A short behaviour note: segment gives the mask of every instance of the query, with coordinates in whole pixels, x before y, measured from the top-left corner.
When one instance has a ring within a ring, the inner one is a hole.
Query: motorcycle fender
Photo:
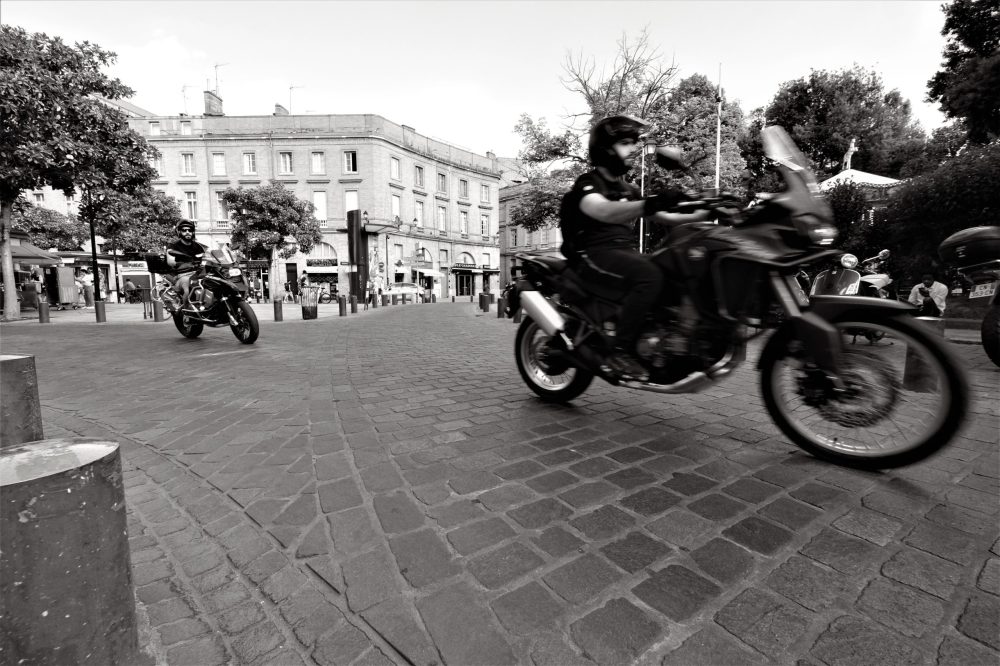
[[[226,287],[236,293],[242,293],[247,287],[240,285],[228,280],[213,276],[210,278],[203,278],[203,279]]]
[[[910,304],[888,299],[876,299],[857,296],[823,296],[818,295],[810,297],[810,310],[815,312],[825,319],[829,320],[855,310],[859,310],[867,312],[882,311],[888,314],[899,314],[905,312],[912,312],[915,308]]]

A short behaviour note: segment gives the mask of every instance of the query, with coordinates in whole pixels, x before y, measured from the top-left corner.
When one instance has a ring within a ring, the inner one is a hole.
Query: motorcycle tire
[[[237,321],[237,325],[231,325],[231,329],[238,340],[244,344],[253,344],[259,336],[259,323],[256,317],[255,313],[250,304],[245,301],[239,301],[236,305],[234,315]]]
[[[984,350],[989,358],[996,366],[1000,367],[1000,303],[993,303],[983,320],[981,326],[981,340]]]
[[[192,339],[199,337],[204,329],[204,325],[199,322],[191,322],[185,323],[185,318],[183,314],[179,312],[174,312],[172,318],[175,326],[182,335],[187,338]]]
[[[560,403],[568,403],[586,391],[594,377],[592,373],[570,365],[564,361],[557,361],[558,366],[543,358],[550,338],[531,317],[525,316],[520,323],[515,340],[515,357],[518,370],[523,380],[531,390],[545,402]]]
[[[788,328],[778,332],[762,352],[760,381],[764,403],[775,424],[789,440],[812,455],[845,466],[873,470],[903,467],[927,458],[946,445],[962,425],[969,408],[969,387],[961,362],[942,339],[917,321],[905,316],[849,313],[829,322],[840,329],[878,327],[885,335],[882,345],[867,347],[845,345],[842,354],[841,378],[849,390],[843,395],[834,394],[820,371],[812,369],[805,348]],[[782,391],[783,367],[790,369],[787,395]],[[790,363],[800,363],[800,369],[792,368]]]

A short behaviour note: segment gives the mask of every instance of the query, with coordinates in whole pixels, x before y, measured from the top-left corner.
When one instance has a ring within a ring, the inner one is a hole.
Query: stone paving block
[[[578,481],[577,477],[563,470],[558,470],[543,475],[526,480],[524,484],[533,490],[539,493],[550,493],[561,488],[574,484]]]
[[[821,511],[808,505],[785,497],[781,497],[760,509],[759,513],[784,526],[794,529],[800,529],[823,514]]]
[[[784,651],[789,649],[808,629],[809,619],[803,616],[803,611],[784,602],[771,595],[754,588],[750,588],[745,590],[716,614],[715,621],[743,641],[773,659],[777,659]]]
[[[841,616],[836,619],[818,639],[810,651],[811,655],[825,664],[832,666],[855,666],[859,664],[913,666],[927,663],[920,652],[908,641],[888,631],[869,621],[850,616]]]
[[[543,586],[536,582],[531,582],[495,599],[491,605],[502,625],[510,632],[519,635],[524,635],[553,630],[556,619],[564,612],[564,605],[555,599]]]
[[[893,540],[903,527],[902,523],[879,513],[865,509],[855,509],[834,521],[832,525],[843,531],[881,546],[885,546]]]
[[[152,562],[136,564],[132,566],[132,575],[133,583],[137,586],[142,586],[153,582],[170,578],[173,574],[172,566],[165,560],[160,560]]]
[[[688,638],[675,650],[666,655],[661,666],[741,666],[765,663],[767,661],[761,655],[747,648],[717,627],[708,626]]]
[[[917,525],[903,540],[906,544],[964,566],[971,566],[976,558],[976,546],[974,541],[968,534],[955,530],[925,522]]]
[[[629,447],[606,453],[607,457],[621,464],[630,464],[653,457],[655,453],[647,449],[640,447]]]
[[[537,636],[532,644],[529,653],[530,663],[534,666],[594,666],[594,662],[584,656],[578,654],[576,650],[568,644],[568,640],[562,632],[551,632]]]
[[[575,474],[583,477],[594,478],[604,475],[613,470],[618,469],[619,465],[609,459],[601,457],[584,460],[574,464],[570,465],[568,469]]]
[[[527,529],[537,529],[545,526],[550,523],[563,520],[574,512],[564,504],[553,498],[546,498],[508,511],[507,515],[523,527]]]
[[[493,623],[484,603],[478,598],[467,583],[462,582],[442,589],[418,601],[417,607],[429,632],[446,664],[517,664],[516,656]]]
[[[717,580],[725,584],[733,584],[743,579],[753,569],[755,562],[754,558],[749,552],[725,539],[716,538],[697,549],[691,551],[691,556],[701,569]]]
[[[156,581],[136,588],[136,594],[140,600],[145,604],[150,605],[160,601],[178,596],[179,592],[175,587],[173,581],[168,578]]]
[[[396,489],[402,486],[405,483],[393,463],[385,462],[365,468],[360,471],[360,476],[365,487],[370,493],[378,493]]]
[[[199,592],[204,593],[214,590],[230,582],[234,578],[233,570],[226,566],[222,566],[190,579],[192,587]]]
[[[494,470],[493,473],[504,479],[521,479],[530,477],[544,471],[545,467],[537,462],[532,460],[524,460],[504,466]]]
[[[716,485],[716,481],[697,474],[680,472],[673,474],[672,478],[662,484],[664,487],[687,496],[694,496],[712,488]]]
[[[582,455],[570,449],[558,449],[549,453],[537,456],[535,461],[549,467],[559,466],[575,460],[582,458]]]
[[[580,549],[584,542],[575,536],[560,527],[550,527],[537,536],[532,539],[533,543],[552,557],[558,558],[570,552]]]
[[[604,477],[605,480],[610,482],[623,489],[630,489],[654,483],[658,478],[643,469],[636,467],[631,467],[615,472]]]
[[[930,522],[977,536],[988,536],[996,533],[997,519],[982,513],[951,505],[936,505],[925,514],[925,518]]]
[[[997,513],[1000,512],[1000,508],[995,490],[992,492],[985,492],[971,488],[957,487],[946,492],[945,496],[950,503],[970,510],[986,514],[992,516],[995,522]]]
[[[786,488],[793,487],[809,477],[808,471],[781,464],[776,464],[754,473],[753,476],[763,481]]]
[[[718,459],[695,468],[693,472],[717,481],[725,481],[731,479],[747,472],[746,468],[739,464],[725,459]]]
[[[196,664],[200,666],[212,666],[225,664],[230,661],[223,643],[219,636],[210,636],[181,645],[176,646],[167,650],[166,655],[167,664]]]
[[[962,568],[953,563],[922,551],[904,548],[882,565],[881,572],[886,577],[916,588],[943,599],[949,599],[962,577]]]
[[[877,547],[871,543],[848,535],[840,531],[827,528],[823,530],[808,543],[800,549],[801,553],[836,570],[849,575],[857,576],[874,566],[874,564],[887,554],[883,549]]]
[[[702,537],[715,528],[714,523],[686,511],[677,510],[667,514],[647,525],[646,529],[655,535],[679,547],[688,548],[701,541]]]
[[[619,489],[615,486],[603,481],[594,481],[596,482],[584,483],[574,488],[559,495],[560,499],[570,505],[579,509],[602,502],[614,494]]]
[[[631,510],[644,516],[652,516],[663,512],[680,502],[680,497],[659,487],[646,488],[619,500],[620,504]]]
[[[722,588],[705,578],[680,565],[670,565],[660,570],[653,572],[646,580],[632,588],[633,593],[646,604],[662,613],[675,622],[681,622],[691,617],[722,592]]]
[[[468,561],[468,569],[479,582],[488,589],[496,589],[507,585],[518,578],[539,567],[545,562],[527,546],[520,543],[512,543],[486,553],[476,556]]]
[[[586,554],[543,576],[543,580],[558,594],[563,598],[573,603],[582,603],[594,597],[604,589],[621,578],[620,574],[594,554]]]
[[[494,545],[516,535],[515,531],[501,518],[495,517],[458,528],[447,533],[447,538],[457,552],[464,556]]]
[[[961,633],[990,647],[995,650],[1000,650],[1000,599],[994,596],[974,593],[963,610],[957,624],[957,628]]]
[[[751,478],[741,478],[724,487],[721,491],[728,495],[742,500],[751,504],[758,504],[783,490],[778,486]]]
[[[823,509],[831,509],[842,505],[849,500],[847,493],[842,490],[823,484],[813,482],[809,482],[796,489],[789,491],[790,496],[801,501]]]
[[[351,478],[346,478],[334,482],[323,484],[318,487],[321,508],[324,513],[332,513],[359,506],[362,502],[362,497],[355,481]]]
[[[348,604],[352,611],[359,612],[397,595],[398,589],[396,578],[397,569],[389,551],[383,548],[378,549],[358,556],[344,562],[341,567],[345,582]]]
[[[990,558],[984,564],[977,577],[976,585],[979,589],[992,594],[1000,596],[1000,559],[996,558]]]
[[[626,537],[601,548],[601,552],[612,562],[629,573],[634,573],[654,563],[672,552],[669,547],[641,532],[631,532]]]
[[[943,604],[936,598],[909,587],[880,578],[876,578],[866,587],[856,605],[857,609],[886,626],[904,635],[919,638],[939,622],[945,611]]]
[[[459,570],[446,547],[439,536],[429,529],[426,529],[391,538],[388,543],[396,559],[400,572],[413,587],[419,588],[455,575]]]
[[[386,534],[393,534],[413,530],[423,526],[424,522],[424,515],[412,499],[404,493],[398,492],[389,495],[376,495],[373,499],[373,508]]]
[[[235,635],[256,624],[266,619],[261,603],[253,600],[248,600],[222,611],[215,616],[221,629],[229,635]]]
[[[737,515],[746,508],[745,504],[716,493],[712,493],[689,503],[687,509],[707,519],[722,522]]]
[[[288,557],[283,553],[276,550],[270,550],[246,565],[242,568],[242,572],[256,584],[261,583],[282,568],[288,564]]]
[[[649,615],[625,599],[618,598],[611,601],[572,624],[570,630],[574,639],[586,655],[599,664],[621,664],[628,663],[640,656],[664,631],[663,627]]]
[[[285,639],[280,630],[270,621],[264,621],[245,630],[231,640],[232,649],[238,659],[239,663],[250,663],[262,656],[283,645]]]
[[[163,600],[148,606],[147,611],[151,625],[155,627],[174,622],[180,619],[192,617],[195,614],[189,604],[182,597],[176,597]]]
[[[353,625],[345,623],[333,631],[323,634],[317,641],[316,646],[312,654],[313,659],[322,666],[338,666],[342,664],[350,664],[373,645],[367,635]]]
[[[843,575],[825,568],[802,556],[793,556],[779,566],[765,581],[767,587],[806,608],[816,612],[824,612],[834,608],[845,599],[852,600],[858,595],[850,579]]]
[[[476,471],[453,477],[448,480],[448,484],[454,492],[461,495],[480,492],[494,487],[501,484],[501,479],[492,473],[484,471]]]
[[[274,518],[273,523],[280,525],[287,525],[304,526],[310,524],[318,514],[315,497],[311,494],[306,494],[297,498],[288,505],[281,514]]]
[[[332,589],[339,594],[343,594],[345,590],[345,586],[340,565],[333,557],[318,556],[310,559],[306,561],[308,568],[316,574],[324,582]]]
[[[862,505],[871,510],[899,519],[910,520],[916,514],[922,514],[933,502],[926,498],[917,498],[899,493],[879,490],[868,494],[862,497]]]
[[[571,520],[571,525],[592,540],[599,540],[611,537],[631,527],[635,523],[635,519],[626,513],[612,506],[604,506],[590,513]]]
[[[536,497],[535,493],[519,483],[513,483],[498,487],[480,494],[477,499],[481,505],[492,511],[505,511],[513,507],[518,506]]]
[[[376,543],[381,542],[382,535],[374,526],[371,515],[363,506],[327,516],[335,552],[348,554],[361,552],[368,549]]]
[[[379,634],[412,664],[427,665],[441,662],[438,652],[419,619],[411,602],[395,598],[384,601],[360,614]]]
[[[447,529],[480,517],[485,513],[480,504],[467,499],[463,499],[451,503],[434,506],[427,510],[427,515],[433,519],[443,528]]]
[[[198,619],[190,618],[185,618],[172,623],[158,627],[157,631],[159,635],[160,641],[165,648],[180,642],[194,640],[211,633],[211,628],[202,621]]]
[[[751,516],[722,531],[723,535],[753,551],[772,556],[792,539],[793,534],[785,529],[755,516]]]
[[[946,636],[939,647],[938,653],[937,666],[995,666],[999,656],[994,652],[975,642],[967,639],[950,636]]]
[[[230,581],[204,594],[202,598],[202,603],[206,610],[213,613],[225,610],[250,598],[248,590],[244,584],[238,580],[230,580]]]

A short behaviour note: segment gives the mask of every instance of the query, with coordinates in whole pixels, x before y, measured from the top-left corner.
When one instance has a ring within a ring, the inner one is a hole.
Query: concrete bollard
[[[0,358],[0,423],[0,449],[42,439],[43,433],[34,356],[2,354]]]
[[[391,298],[392,305],[398,305],[398,294],[393,294]]]
[[[496,294],[491,292],[489,295],[491,305],[492,304],[496,302]]]
[[[907,390],[926,393],[935,391],[937,387],[937,377],[927,366],[921,357],[913,353],[908,345],[906,354],[903,381],[903,388]],[[929,330],[943,338],[945,330],[945,319],[935,317],[915,317]]]
[[[381,295],[382,305],[383,307],[387,307],[389,304],[389,297],[386,293]]]
[[[351,295],[350,300],[350,307],[352,315],[358,312],[357,306],[358,308],[358,303],[356,295]]]
[[[283,306],[282,301],[277,300],[273,301],[274,322],[283,322]]]
[[[38,309],[39,323],[50,323],[50,317],[49,304],[46,302],[39,302]]]
[[[94,305],[95,309],[96,323],[106,323],[106,301],[96,301]]]
[[[347,296],[341,296],[338,298],[339,316],[343,317],[347,315]]]
[[[36,441],[0,450],[0,599],[0,623],[4,628],[2,642],[4,664],[138,664],[139,652],[119,444],[98,439],[74,438]]]
[[[163,304],[159,301],[153,301],[153,318],[154,322],[160,322],[164,321]]]
[[[436,303],[437,301],[437,296],[436,294],[432,294],[431,297],[431,301],[432,303]]]

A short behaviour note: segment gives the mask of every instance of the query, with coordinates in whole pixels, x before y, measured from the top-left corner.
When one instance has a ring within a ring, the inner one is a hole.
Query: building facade
[[[499,198],[500,273],[502,281],[509,279],[511,269],[518,265],[515,255],[519,253],[541,253],[558,252],[562,242],[561,232],[557,224],[532,231],[511,223],[511,211],[525,191],[527,185],[522,182],[508,181],[506,185],[501,188]]]
[[[313,206],[324,237],[308,254],[297,252],[288,259],[258,257],[250,262],[251,270],[260,271],[272,298],[307,270],[313,282],[338,283],[340,292],[346,295],[351,267],[348,253],[347,212],[362,210],[370,276],[378,286],[414,281],[440,298],[498,290],[499,259],[498,216],[500,170],[492,153],[483,156],[416,133],[413,128],[396,124],[376,115],[289,115],[278,105],[273,116],[221,116],[221,101],[206,94],[206,115],[129,117],[129,125],[161,153],[153,164],[159,176],[152,185],[179,201],[182,215],[196,223],[198,240],[211,248],[230,241],[231,217],[220,196],[229,187],[256,187],[276,180]]]

